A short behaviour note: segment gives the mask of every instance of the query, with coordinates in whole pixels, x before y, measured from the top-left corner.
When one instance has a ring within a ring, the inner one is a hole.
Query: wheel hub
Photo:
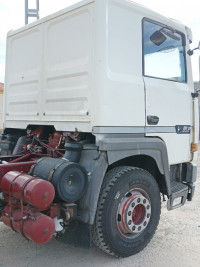
[[[118,209],[118,228],[121,233],[126,234],[137,234],[142,232],[147,226],[149,222],[151,215],[151,206],[149,200],[143,195],[139,192],[135,191],[131,191],[133,192],[129,192],[123,197]]]

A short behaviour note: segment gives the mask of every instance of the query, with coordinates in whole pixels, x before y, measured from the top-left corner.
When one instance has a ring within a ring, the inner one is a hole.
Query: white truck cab
[[[63,212],[50,216],[53,220],[62,220],[62,226],[55,229],[55,235],[66,242],[71,239],[77,245],[90,246],[91,237],[97,246],[109,254],[120,257],[130,256],[142,250],[152,237],[157,227],[160,216],[160,193],[168,197],[167,206],[169,210],[182,206],[193,198],[196,176],[196,165],[192,162],[197,158],[199,125],[197,95],[194,91],[190,56],[191,30],[180,22],[164,17],[149,9],[128,0],[85,0],[78,3],[20,29],[8,32],[7,45],[6,71],[4,106],[4,131],[1,137],[0,186],[7,179],[5,175],[10,171],[22,171],[51,182],[59,159],[63,164],[67,161],[76,164],[87,173],[87,182],[77,174],[69,175],[67,171],[61,187],[57,188],[57,182],[53,184],[57,194],[52,206],[59,203],[60,211],[73,202],[73,210],[77,215],[63,216]],[[74,190],[80,190],[79,198],[62,197],[65,189],[67,195]],[[2,198],[2,213],[11,203]],[[78,226],[75,232],[69,231],[75,220]],[[2,220],[6,222],[11,216],[7,211]],[[13,173],[13,179],[17,179]],[[7,191],[1,191],[6,195]]]

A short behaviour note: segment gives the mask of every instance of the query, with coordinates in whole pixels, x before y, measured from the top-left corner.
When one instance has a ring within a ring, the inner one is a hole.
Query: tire
[[[95,220],[92,230],[92,236],[94,244],[106,253],[116,257],[127,257],[135,254],[139,252],[149,243],[155,232],[159,222],[161,209],[160,192],[157,183],[151,174],[141,169],[130,167],[117,167],[117,168],[110,170],[106,175],[103,182],[99,198]]]

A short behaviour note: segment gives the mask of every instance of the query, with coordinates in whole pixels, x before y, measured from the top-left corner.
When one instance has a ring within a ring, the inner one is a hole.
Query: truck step
[[[182,183],[173,181],[175,182],[171,182],[171,191],[172,193],[168,200],[167,204],[167,208],[168,210],[172,210],[180,207],[184,205],[186,201],[188,194],[188,186]],[[174,204],[174,200],[177,199],[181,199],[179,200],[181,201],[176,204]]]

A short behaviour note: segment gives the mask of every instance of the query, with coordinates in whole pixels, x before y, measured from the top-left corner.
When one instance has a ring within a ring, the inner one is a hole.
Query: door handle
[[[148,115],[147,117],[147,121],[149,125],[157,125],[159,121],[159,117],[152,115]]]

